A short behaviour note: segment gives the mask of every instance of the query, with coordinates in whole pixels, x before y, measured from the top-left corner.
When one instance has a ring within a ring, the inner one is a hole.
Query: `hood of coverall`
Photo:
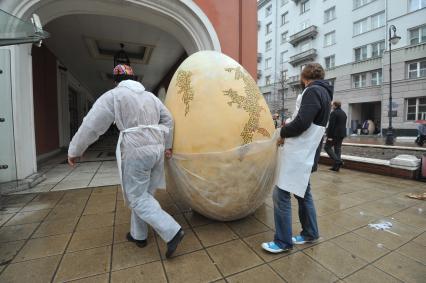
[[[143,93],[145,90],[145,88],[140,82],[132,80],[124,80],[119,83],[117,87],[123,87],[127,88],[136,93]]]

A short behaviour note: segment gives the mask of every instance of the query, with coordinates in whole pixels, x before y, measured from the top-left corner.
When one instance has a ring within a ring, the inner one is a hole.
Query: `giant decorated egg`
[[[170,83],[167,93],[165,103],[172,114],[175,122],[173,147],[174,157],[167,163],[167,186],[175,192],[194,210],[201,214],[214,219],[226,221],[242,218],[254,212],[264,201],[273,186],[276,163],[275,129],[270,111],[254,80],[242,66],[230,57],[216,51],[200,51],[190,56],[179,66]]]

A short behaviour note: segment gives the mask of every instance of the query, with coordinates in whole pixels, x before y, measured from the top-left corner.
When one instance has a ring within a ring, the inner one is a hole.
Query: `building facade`
[[[12,37],[20,38],[27,33],[18,22],[25,21],[29,22],[33,14],[38,14],[44,31],[51,33],[39,48],[30,43],[0,47],[0,143],[0,183],[26,178],[38,171],[37,162],[50,157],[67,148],[71,138],[94,101],[105,91],[113,87],[112,72],[115,54],[122,49],[129,55],[131,64],[139,79],[148,90],[160,96],[165,94],[172,75],[182,61],[188,56],[200,50],[215,50],[231,56],[255,76],[257,71],[256,50],[257,35],[256,30],[257,0],[110,0],[47,0],[31,1],[1,0],[0,5],[0,40]]]
[[[271,108],[271,112],[289,115],[293,112],[296,97],[300,92],[299,74],[304,65],[309,62],[319,62],[326,68],[326,78],[335,88],[335,99],[342,101],[342,107],[348,114],[348,133],[353,134],[365,120],[374,121],[376,128],[374,134],[385,133],[388,126],[389,94],[389,26],[394,25],[397,29],[397,35],[401,37],[398,43],[392,46],[393,91],[392,120],[397,135],[416,135],[416,127],[415,120],[426,119],[426,1],[418,0],[260,0],[258,4],[258,83]]]

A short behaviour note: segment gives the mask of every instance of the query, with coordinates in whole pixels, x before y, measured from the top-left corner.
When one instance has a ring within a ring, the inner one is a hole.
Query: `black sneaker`
[[[173,254],[177,248],[179,244],[182,240],[184,236],[184,232],[181,228],[173,238],[172,240],[167,243],[167,247],[166,258],[170,258]]]
[[[141,248],[145,247],[147,244],[147,240],[137,240],[132,237],[130,232],[128,232],[126,236],[126,237],[129,242],[133,242],[136,243],[137,246]]]

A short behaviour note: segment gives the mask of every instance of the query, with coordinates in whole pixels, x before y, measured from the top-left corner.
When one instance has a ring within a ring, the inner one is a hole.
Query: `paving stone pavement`
[[[162,206],[175,217],[187,233],[174,258],[164,259],[165,245],[151,230],[147,247],[139,248],[132,243],[127,242],[125,236],[129,229],[130,214],[123,202],[119,185],[105,186],[93,186],[81,189],[65,190],[2,196],[0,200],[0,282],[216,282],[425,282],[426,266],[426,202],[410,199],[405,196],[408,192],[425,192],[425,183],[410,181],[346,170],[339,173],[329,172],[324,166],[312,178],[313,195],[316,203],[321,240],[317,244],[297,246],[290,253],[275,255],[268,254],[260,249],[261,243],[272,239],[274,226],[271,195],[254,214],[238,221],[224,223],[213,221],[195,213],[182,203],[174,191],[158,191],[157,198]],[[393,226],[387,231],[377,231],[368,227],[368,223],[376,223],[383,220],[391,222]],[[299,231],[296,202],[293,202],[293,231]],[[76,173],[75,180],[85,179],[76,176],[96,167],[100,170],[104,162]],[[72,171],[67,178],[75,175]]]

